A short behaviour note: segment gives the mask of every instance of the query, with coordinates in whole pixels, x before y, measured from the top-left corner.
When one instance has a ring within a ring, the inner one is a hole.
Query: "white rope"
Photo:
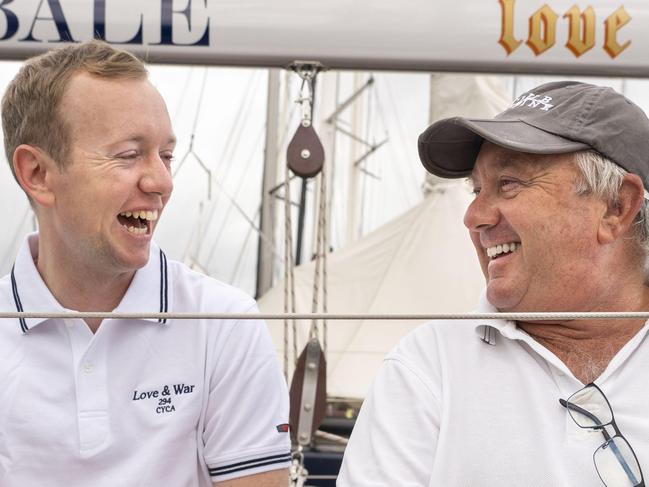
[[[287,176],[285,179],[284,201],[285,205],[285,227],[284,250],[284,279],[283,310],[286,314],[290,311],[289,294],[289,271],[290,259],[289,255],[291,251],[289,244],[291,240],[289,234],[291,230],[290,225],[290,202],[288,201],[288,197],[290,181]],[[289,319],[284,319],[284,374],[288,383],[288,376],[289,350],[288,343],[289,323]],[[288,168],[286,168],[286,172],[288,172]]]
[[[296,305],[294,277],[294,270],[292,250],[292,228],[291,207],[290,186],[291,182],[288,164],[285,164],[284,202],[285,214],[284,266],[284,313],[290,312],[295,313]],[[289,320],[285,318],[284,325],[284,370],[286,378],[288,379],[289,350],[288,343]],[[297,342],[297,324],[294,318],[292,321],[293,363],[296,364],[298,359]]]
[[[312,313],[316,313],[318,310],[319,295],[320,275],[320,271],[322,263],[322,238],[324,213],[323,208],[324,199],[323,188],[325,187],[323,169],[324,171],[324,165],[320,174],[319,184],[320,183],[318,215],[316,233],[315,258],[312,301]],[[318,320],[312,320],[309,332],[309,339],[319,338]]]
[[[621,320],[626,319],[649,319],[649,312],[564,312],[490,313],[441,313],[419,314],[402,314],[398,313],[378,314],[354,313],[349,314],[335,313],[238,313],[160,312],[56,312],[0,312],[0,319],[46,319],[50,318],[59,319],[90,319],[94,318],[105,319],[205,319],[232,320],[346,320],[377,320],[406,321],[417,320],[422,321],[445,320],[498,320],[521,321],[559,321],[605,319]]]
[[[315,431],[315,436],[329,441],[345,445],[347,446],[349,439],[341,436],[326,432],[318,430]]]
[[[322,308],[325,315],[328,311],[327,302],[328,295],[327,282],[328,284],[327,267],[327,254],[329,250],[328,227],[328,222],[327,218],[329,209],[328,211],[327,205],[328,201],[327,182],[325,169],[325,165],[323,163],[322,176],[322,185],[321,192],[322,196],[321,205],[321,210],[323,214],[322,225],[322,278],[323,282],[322,295]],[[323,352],[326,360],[327,346],[327,337],[328,333],[327,328],[327,321],[323,319]]]

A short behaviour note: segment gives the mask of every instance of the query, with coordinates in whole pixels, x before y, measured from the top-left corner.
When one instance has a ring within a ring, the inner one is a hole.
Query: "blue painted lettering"
[[[19,25],[18,18],[15,13],[7,9],[6,6],[15,0],[0,0],[0,10],[4,14],[6,21],[7,26],[4,35],[0,39],[1,40],[5,40],[10,38],[15,35],[18,29]]]
[[[182,45],[209,46],[209,17],[207,18],[206,27],[200,39],[194,43],[182,44],[173,41],[173,15],[175,14],[184,16],[186,18],[189,31],[191,32],[192,28],[192,23],[191,10],[192,0],[187,0],[187,6],[182,10],[173,10],[173,0],[161,0],[161,18],[160,41],[159,45]],[[207,0],[203,0],[206,8],[207,6]]]
[[[111,39],[110,40],[106,38],[106,0],[95,0],[94,5],[94,21],[93,19],[94,35],[95,38],[104,40],[113,44],[142,44],[143,40],[143,15],[140,14],[139,26],[137,32],[130,40],[124,41],[118,41]]]
[[[61,7],[59,0],[47,0],[52,16],[53,17],[39,17],[40,12],[43,5],[44,0],[40,0],[38,7],[36,10],[36,14],[30,28],[28,35],[20,41],[32,41],[43,42],[33,37],[34,26],[38,20],[54,20],[59,36],[59,41],[64,42],[74,41]]]

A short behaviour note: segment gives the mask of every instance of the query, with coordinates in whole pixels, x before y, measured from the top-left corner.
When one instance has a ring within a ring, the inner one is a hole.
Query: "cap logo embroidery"
[[[515,99],[510,108],[515,108],[519,107],[526,106],[533,108],[537,108],[543,111],[547,111],[555,106],[549,103],[552,101],[552,97],[548,96],[542,96],[533,94],[535,93],[530,93],[526,95],[522,95]]]

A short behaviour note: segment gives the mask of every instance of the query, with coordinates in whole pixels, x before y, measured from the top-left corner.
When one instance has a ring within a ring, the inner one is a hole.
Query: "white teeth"
[[[520,245],[515,242],[511,242],[509,243],[499,244],[499,245],[486,248],[486,253],[489,258],[494,258],[499,255],[505,253],[510,253],[515,251]]]
[[[159,214],[158,210],[140,210],[132,212],[130,211],[123,212],[118,215],[129,218],[131,217],[147,221],[154,221],[158,219]],[[135,235],[146,235],[151,227],[151,225],[146,225],[142,227],[138,226],[134,226],[126,224],[122,224],[127,230],[129,232]]]
[[[126,227],[128,232],[129,232],[136,235],[143,235],[147,233],[147,229],[146,227],[140,228],[131,226],[127,226],[129,227]]]
[[[149,221],[157,221],[159,213],[158,210],[149,211],[145,210],[137,211],[133,212],[129,211],[120,213],[120,216],[137,218]]]

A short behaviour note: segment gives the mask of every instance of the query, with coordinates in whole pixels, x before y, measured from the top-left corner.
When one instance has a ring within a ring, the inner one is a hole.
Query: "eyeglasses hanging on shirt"
[[[571,417],[579,427],[601,431],[605,441],[594,451],[593,458],[596,470],[605,487],[645,487],[642,471],[636,455],[628,441],[621,433],[615,421],[612,409],[608,400],[600,388],[595,383],[590,383],[567,399],[559,399],[560,404],[567,409]],[[613,428],[611,433],[607,427]]]

